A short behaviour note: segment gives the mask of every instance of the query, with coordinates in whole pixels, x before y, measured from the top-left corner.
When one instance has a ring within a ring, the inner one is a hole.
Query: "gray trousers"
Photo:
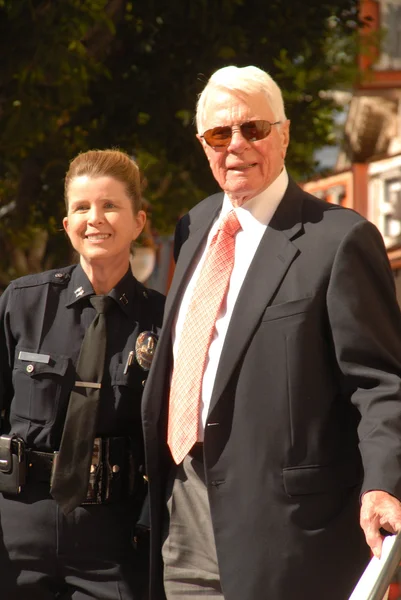
[[[203,463],[188,455],[180,465],[171,474],[168,488],[167,505],[162,552],[164,564],[164,583],[167,600],[208,598],[223,599],[220,582],[215,543],[205,480]]]

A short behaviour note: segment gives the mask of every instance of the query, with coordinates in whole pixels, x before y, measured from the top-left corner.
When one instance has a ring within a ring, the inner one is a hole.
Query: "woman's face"
[[[85,175],[77,177],[71,180],[68,192],[68,214],[63,220],[64,229],[67,233],[74,248],[81,255],[81,262],[107,264],[107,261],[128,263],[131,242],[137,238],[143,229],[146,219],[144,210],[134,214],[132,203],[127,194],[124,184],[110,176],[104,176],[93,178]]]

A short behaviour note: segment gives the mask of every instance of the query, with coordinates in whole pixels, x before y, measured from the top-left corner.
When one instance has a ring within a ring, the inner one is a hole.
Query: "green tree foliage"
[[[48,1],[2,0],[0,4],[0,54],[1,58],[0,77],[0,211],[0,264],[4,270],[0,277],[3,281],[12,276],[50,266],[52,257],[60,258],[67,246],[61,233],[56,233],[60,226],[62,210],[62,178],[71,155],[85,145],[83,128],[74,119],[82,107],[90,103],[90,83],[100,77],[106,76],[107,72],[89,45],[98,28],[105,33],[109,44],[114,32],[114,24],[106,10],[108,4],[106,0],[52,2]]]
[[[60,229],[64,209],[62,180],[70,159],[80,151],[93,147],[121,147],[135,156],[145,172],[147,184],[145,195],[152,205],[153,223],[162,232],[172,231],[178,215],[217,188],[196,138],[193,120],[196,99],[211,73],[221,66],[254,64],[270,72],[282,87],[291,124],[292,138],[288,160],[289,169],[297,179],[308,177],[315,170],[314,151],[331,141],[335,105],[322,91],[349,85],[354,74],[355,29],[357,25],[357,2],[353,0],[322,1],[318,0],[272,0],[264,4],[256,0],[87,0],[0,0],[0,205],[0,281],[27,271],[37,270],[68,260],[68,246]]]

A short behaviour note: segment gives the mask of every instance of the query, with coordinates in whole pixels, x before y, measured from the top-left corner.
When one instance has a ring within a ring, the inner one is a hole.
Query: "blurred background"
[[[165,293],[172,276],[171,241],[177,219],[197,202],[217,189],[200,146],[195,137],[194,114],[197,97],[213,71],[228,64],[257,65],[271,74],[281,86],[291,124],[291,140],[287,163],[290,174],[309,191],[327,200],[357,209],[377,225],[384,236],[401,296],[401,158],[401,0],[307,0],[270,0],[267,4],[254,0],[65,0],[0,0],[0,293],[14,277],[72,263],[75,259],[61,226],[64,214],[63,179],[69,162],[78,152],[93,148],[119,147],[137,159],[143,174],[143,195],[149,221],[132,258],[133,270],[139,279]]]

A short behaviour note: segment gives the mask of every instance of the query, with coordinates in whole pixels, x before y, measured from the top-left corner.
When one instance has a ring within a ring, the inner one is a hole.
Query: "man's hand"
[[[360,516],[360,523],[365,535],[367,543],[376,557],[380,558],[382,546],[383,538],[378,529],[382,528],[391,533],[396,533],[401,530],[401,503],[393,496],[383,491],[370,491],[363,494]]]

